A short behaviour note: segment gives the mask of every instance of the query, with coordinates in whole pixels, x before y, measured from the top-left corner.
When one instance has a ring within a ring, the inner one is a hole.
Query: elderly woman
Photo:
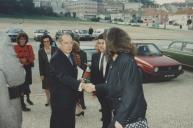
[[[6,34],[0,32],[0,55],[1,53],[0,60],[0,128],[21,128],[22,126],[22,113],[21,108],[19,88],[22,83],[24,83],[25,77],[25,72],[22,66],[17,58],[10,40]]]
[[[96,86],[88,84],[83,87],[89,92],[96,91],[96,93],[102,93],[106,95],[111,102],[112,106],[113,118],[108,128],[147,128],[147,122],[145,117],[146,113],[147,105],[144,96],[142,85],[142,75],[134,59],[134,49],[131,43],[131,39],[126,32],[119,28],[110,28],[106,33],[107,51],[111,59],[109,71],[106,80],[105,84],[101,84]]]

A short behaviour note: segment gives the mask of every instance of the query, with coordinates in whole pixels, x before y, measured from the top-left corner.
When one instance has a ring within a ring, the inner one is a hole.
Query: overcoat
[[[60,49],[57,49],[53,56],[52,57],[50,63],[50,74],[52,79],[51,80],[50,92],[51,96],[51,106],[52,110],[50,124],[50,128],[75,128],[75,116],[76,98],[77,92],[79,87],[80,81],[77,80],[77,70],[75,62],[72,55],[70,54],[73,65],[67,57]]]

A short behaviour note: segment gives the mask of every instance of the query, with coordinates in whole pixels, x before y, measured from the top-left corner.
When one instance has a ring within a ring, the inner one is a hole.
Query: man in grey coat
[[[19,95],[19,85],[23,83],[25,78],[25,72],[22,66],[19,62],[19,61],[16,57],[16,55],[13,48],[10,40],[7,35],[1,32],[0,33],[0,55],[1,53],[0,60],[0,128],[21,128],[22,126],[22,116],[21,105]]]

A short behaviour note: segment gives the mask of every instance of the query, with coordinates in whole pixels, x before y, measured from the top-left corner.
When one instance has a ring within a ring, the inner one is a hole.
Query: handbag
[[[34,67],[34,62],[33,62],[29,65],[32,67]]]
[[[131,123],[127,123],[125,128],[148,128],[147,120],[145,119],[140,119],[142,118],[139,119],[135,122]]]

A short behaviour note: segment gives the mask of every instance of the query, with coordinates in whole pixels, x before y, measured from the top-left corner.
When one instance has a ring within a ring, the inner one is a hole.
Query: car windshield
[[[7,31],[9,32],[16,33],[24,31],[21,29],[11,29]]]
[[[72,31],[70,30],[62,30],[63,33],[72,33]]]
[[[162,55],[159,49],[153,44],[141,44],[137,45],[137,55],[144,56],[161,56]]]
[[[96,30],[95,33],[101,33],[105,30]]]
[[[47,30],[37,30],[36,33],[42,33],[47,32]]]
[[[79,33],[84,34],[88,33],[88,31],[86,30],[80,30]]]

